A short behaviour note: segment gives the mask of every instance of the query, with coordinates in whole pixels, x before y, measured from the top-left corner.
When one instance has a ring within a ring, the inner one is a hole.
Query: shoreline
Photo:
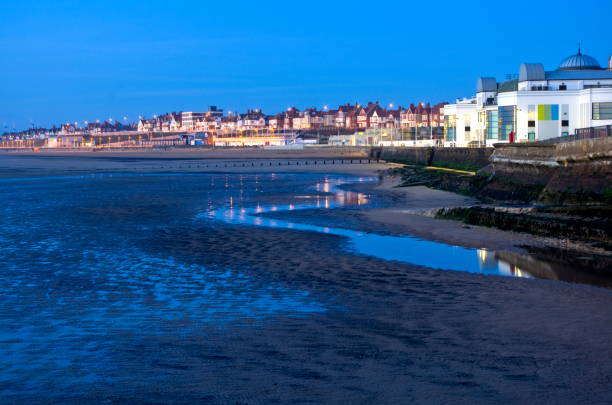
[[[209,154],[186,151],[172,152],[106,152],[104,156],[93,153],[64,153],[52,152],[52,156],[36,153],[0,154],[0,179],[68,175],[80,175],[110,173],[145,173],[149,174],[180,173],[299,173],[340,174],[379,177],[380,183],[368,185],[364,191],[383,196],[391,202],[388,207],[367,209],[352,213],[343,209],[336,215],[353,215],[364,229],[376,229],[383,232],[409,235],[419,238],[467,248],[484,249],[517,254],[526,253],[529,247],[538,248],[570,248],[584,253],[595,254],[605,253],[579,243],[571,243],[563,239],[502,230],[495,228],[465,224],[460,221],[434,218],[433,211],[442,208],[467,207],[480,204],[479,200],[452,192],[433,189],[424,186],[398,187],[402,177],[389,175],[386,171],[392,166],[384,163],[367,162],[367,158],[354,158],[343,156],[334,155],[330,150],[327,158],[303,156],[303,151],[287,150],[236,150],[241,157],[226,157],[227,150],[211,150]],[[277,158],[263,157],[277,155]]]
[[[294,151],[268,151],[272,153],[261,154],[243,150],[241,154],[226,155],[223,150],[213,154],[167,153],[162,152],[148,153],[109,153],[104,155],[88,154],[0,154],[0,178],[14,178],[18,177],[120,172],[133,173],[296,173],[313,173],[348,174],[377,176],[379,172],[387,169],[388,165],[381,163],[362,155],[353,153],[343,154],[333,153],[301,154]],[[269,152],[262,150],[255,152]]]

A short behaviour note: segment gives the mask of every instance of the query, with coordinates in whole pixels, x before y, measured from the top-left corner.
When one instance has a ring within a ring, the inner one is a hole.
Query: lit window
[[[593,103],[593,120],[608,120],[612,119],[612,102],[608,102],[604,103]]]

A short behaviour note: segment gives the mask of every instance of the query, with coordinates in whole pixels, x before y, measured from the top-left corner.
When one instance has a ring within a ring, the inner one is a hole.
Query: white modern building
[[[465,146],[490,145],[500,142],[525,142],[575,134],[575,129],[608,125],[612,125],[612,56],[609,60],[607,68],[602,68],[594,58],[579,52],[565,59],[555,71],[545,71],[544,66],[538,63],[521,63],[517,78],[498,83],[495,78],[485,77],[477,79],[476,97],[444,106],[445,124],[445,146]]]
[[[182,128],[187,131],[200,130],[199,126],[209,126],[201,124],[205,121],[212,123],[219,122],[223,116],[223,110],[219,109],[215,106],[210,106],[207,112],[202,112],[182,112],[181,115]]]

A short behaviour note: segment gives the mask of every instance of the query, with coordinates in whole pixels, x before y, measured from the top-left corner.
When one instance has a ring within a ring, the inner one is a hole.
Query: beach
[[[335,229],[392,237],[406,235],[443,244],[449,249],[481,249],[526,255],[525,246],[547,246],[542,238],[435,219],[425,213],[436,208],[475,204],[469,197],[422,187],[396,188],[399,179],[379,177],[384,164],[336,162],[352,156],[243,156],[227,158],[178,155],[47,155],[0,155],[5,220],[1,242],[6,287],[0,302],[2,349],[0,380],[4,394],[0,403],[38,402],[53,403],[272,403],[573,403],[608,404],[612,370],[612,289],[551,279],[447,270],[364,254],[347,238],[334,233]],[[257,213],[240,219],[247,208]],[[302,205],[303,209],[275,209]]]
[[[158,172],[179,173],[183,172],[198,173],[270,173],[274,172],[293,173],[310,173],[349,174],[369,176],[378,176],[390,166],[383,163],[378,163],[357,152],[333,151],[322,149],[310,151],[274,150],[253,149],[249,150],[212,150],[201,153],[185,151],[157,152],[78,152],[14,153],[0,154],[0,177],[37,176],[104,172],[137,173],[154,173]],[[504,249],[517,251],[520,245],[533,244],[541,247],[541,241],[534,237],[481,227],[467,228],[457,221],[436,220],[428,216],[420,215],[420,211],[446,207],[458,207],[476,204],[475,200],[452,193],[420,187],[397,188],[400,178],[386,176],[382,182],[369,190],[385,195],[397,203],[395,207],[369,211],[361,221],[366,219],[385,227],[390,231],[411,234],[423,238],[475,248],[485,247],[494,250]]]

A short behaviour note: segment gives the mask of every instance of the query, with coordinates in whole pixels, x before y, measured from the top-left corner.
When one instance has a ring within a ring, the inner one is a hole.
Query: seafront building
[[[442,144],[445,102],[432,106],[425,102],[410,104],[408,108],[388,106],[384,107],[377,102],[368,102],[365,106],[358,103],[341,105],[332,110],[326,106],[321,109],[309,108],[301,111],[294,106],[274,115],[265,115],[261,109],[248,110],[244,113],[228,112],[211,105],[207,111],[189,111],[165,113],[148,118],[140,117],[136,124],[125,125],[113,120],[93,123],[67,123],[52,129],[37,128],[3,135],[0,140],[0,147],[12,148],[24,145],[42,147],[79,147],[156,145],[183,144],[206,144],[218,146],[262,146],[285,145],[297,142],[308,143],[332,143],[342,145],[428,145]]]
[[[203,111],[170,112],[147,118],[141,117],[136,124],[127,124],[127,117],[123,118],[123,124],[113,120],[64,124],[51,129],[37,128],[5,134],[0,139],[0,147],[9,148],[24,146],[49,147],[54,144],[60,147],[156,145],[184,144],[226,146],[261,146],[284,145],[300,142],[359,146],[433,146],[466,147],[491,146],[496,143],[511,142],[527,142],[571,135],[581,128],[603,127],[612,125],[612,56],[608,61],[608,65],[602,68],[598,61],[578,50],[577,54],[567,57],[555,70],[547,71],[541,63],[524,63],[519,66],[518,73],[501,82],[492,77],[477,78],[475,95],[471,98],[461,99],[452,104],[440,103],[433,105],[423,102],[403,106],[383,105],[377,102],[346,104],[333,108],[328,107],[300,109],[293,107],[279,113],[268,115],[260,109],[251,109],[244,112],[225,112],[214,105]]]
[[[207,112],[196,112],[168,113],[149,119],[140,119],[138,125],[139,132],[161,132],[184,131],[188,133],[206,133],[208,142],[217,146],[254,146],[283,145],[295,142],[299,139],[307,143],[319,143],[323,140],[333,144],[345,145],[434,145],[443,142],[444,102],[433,106],[424,102],[412,104],[407,108],[389,106],[383,107],[377,102],[368,102],[365,106],[358,103],[341,105],[336,109],[329,109],[326,105],[323,109],[309,108],[301,111],[295,107],[290,107],[285,111],[272,115],[266,115],[259,109],[247,110],[245,114],[229,112],[226,116],[218,107],[211,106]]]
[[[524,63],[520,65],[517,77],[501,82],[491,77],[482,77],[477,80],[476,93],[473,98],[459,100],[455,103],[444,106],[444,145],[449,146],[489,146],[501,142],[526,142],[570,135],[575,133],[576,129],[582,128],[612,125],[612,56],[608,62],[608,66],[603,69],[594,57],[583,54],[579,49],[577,54],[568,57],[562,61],[558,68],[552,71],[546,71],[541,63]]]

